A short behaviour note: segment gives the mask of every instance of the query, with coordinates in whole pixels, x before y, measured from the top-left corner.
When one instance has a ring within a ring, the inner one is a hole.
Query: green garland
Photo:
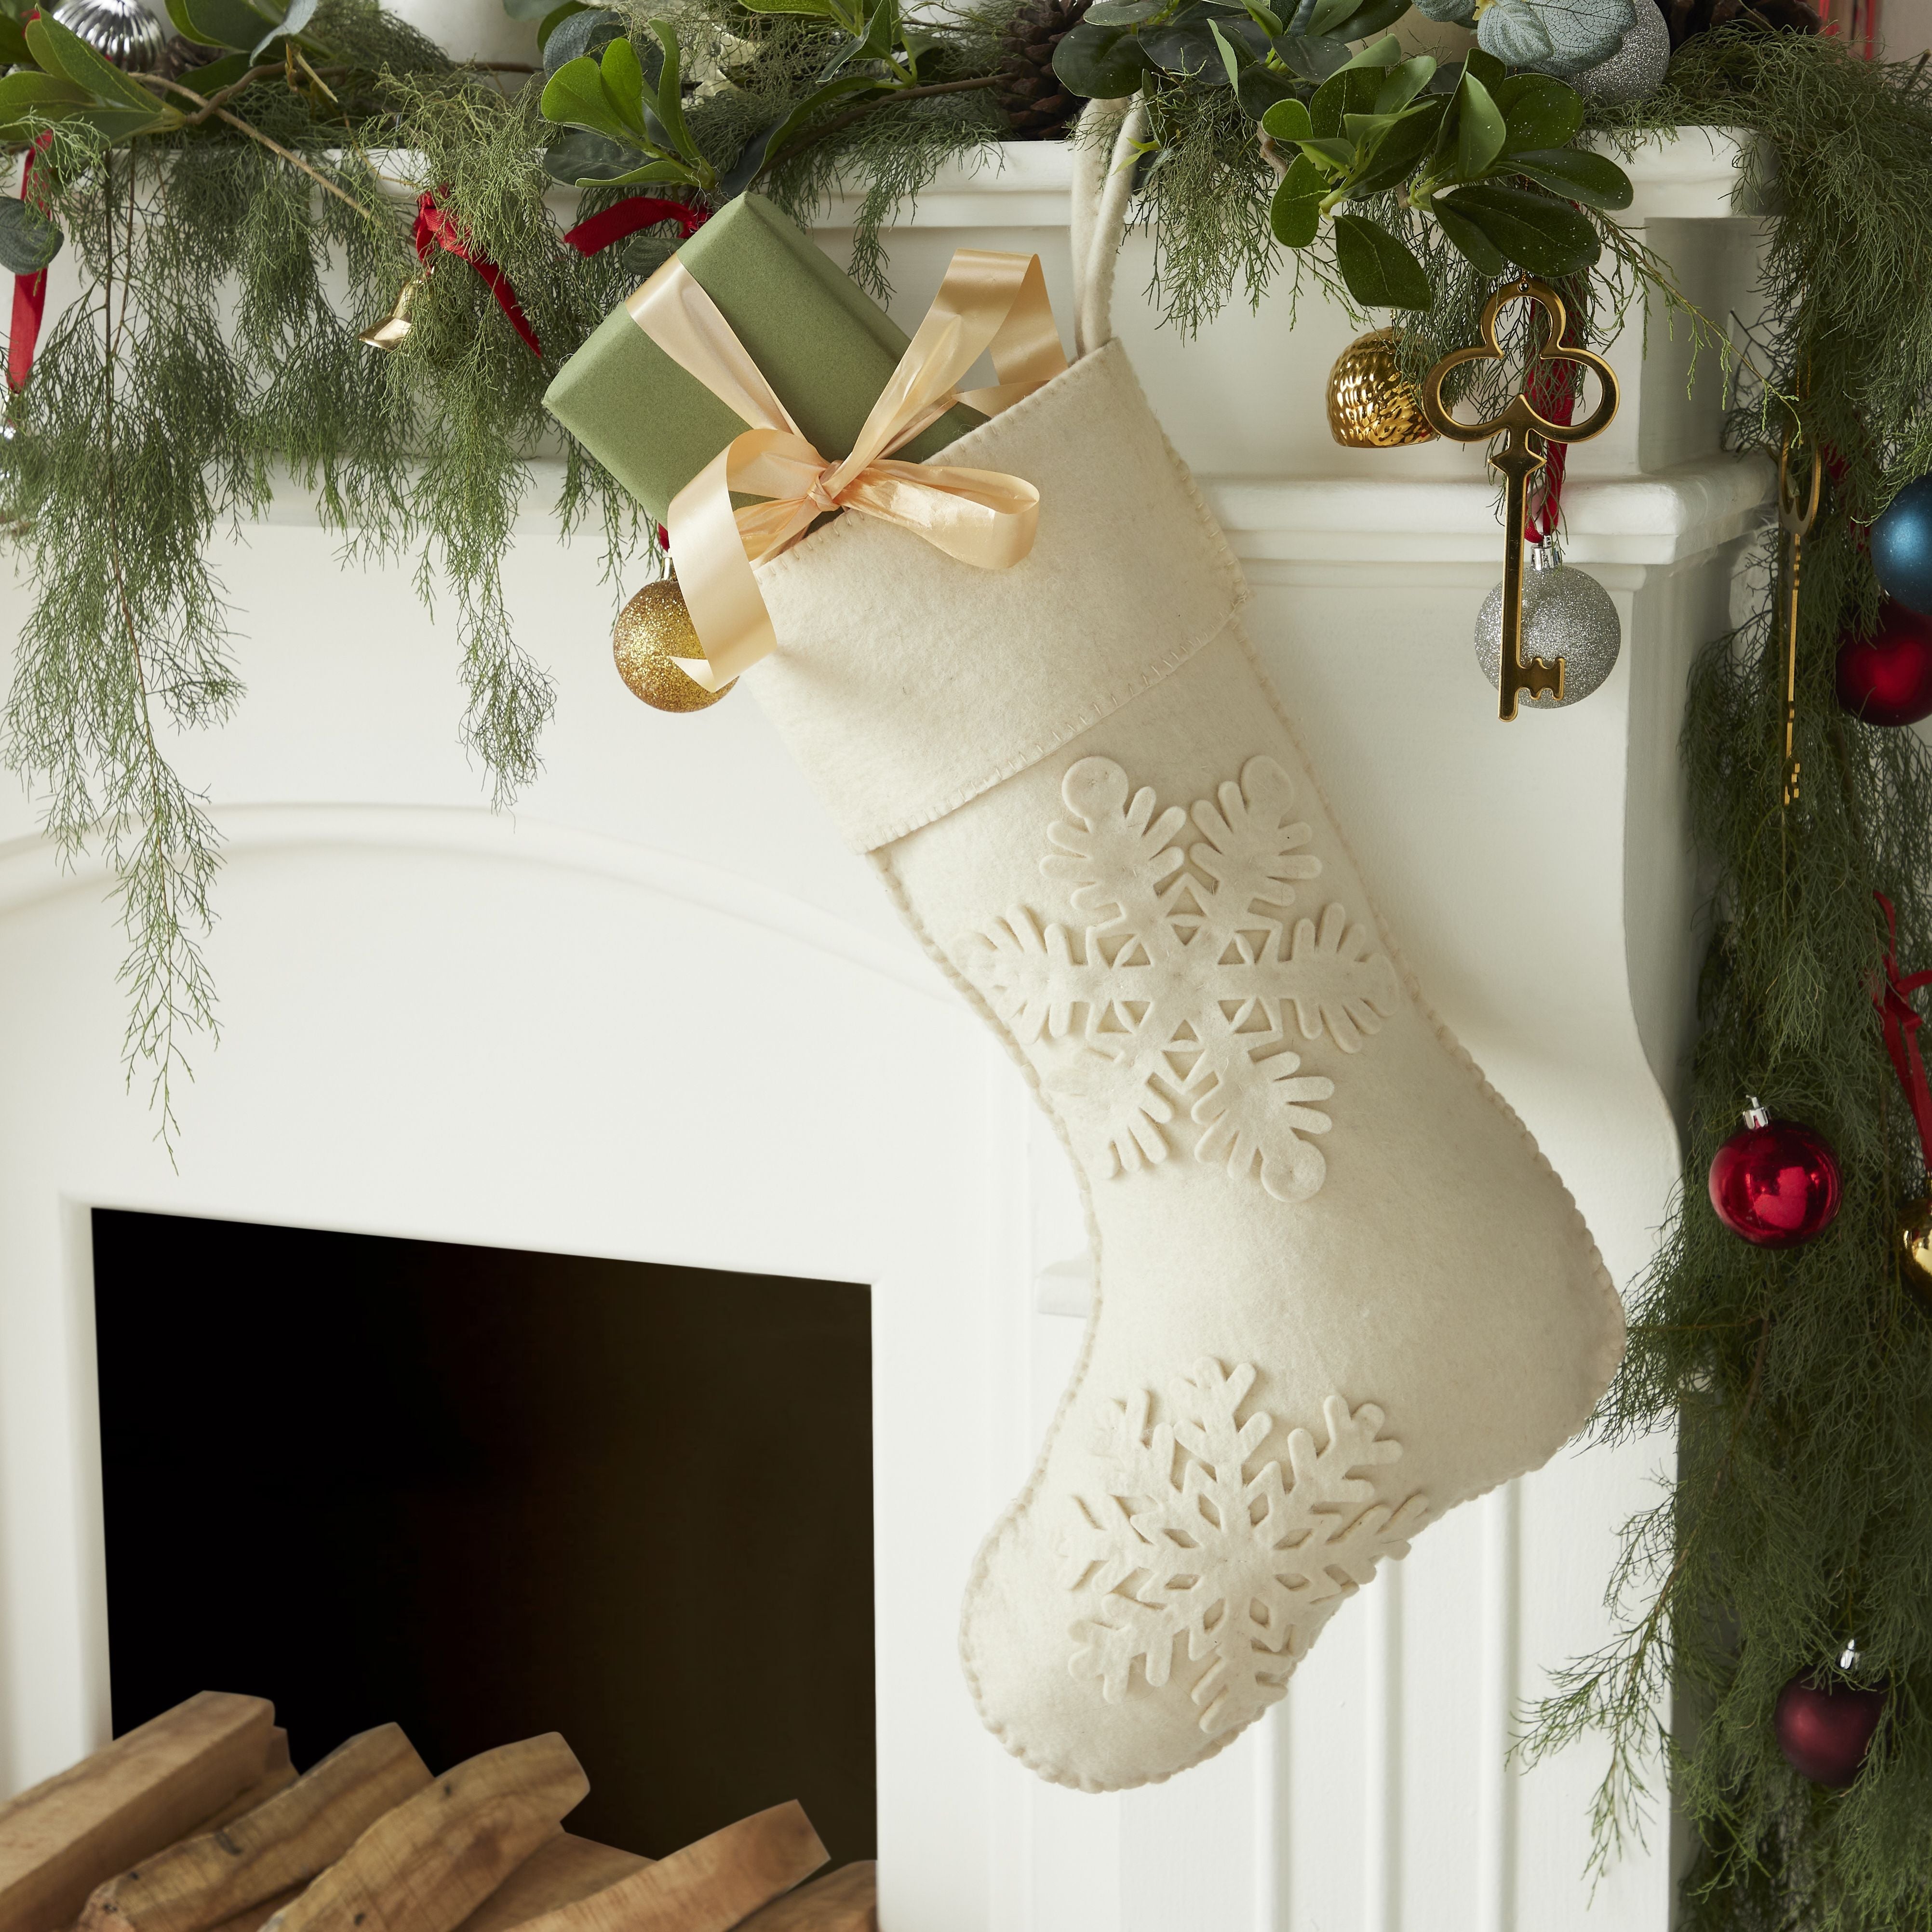
[[[1677,1431],[1676,1486],[1628,1527],[1612,1595],[1623,1627],[1604,1652],[1572,1667],[1538,1715],[1537,1750],[1600,1728],[1614,1747],[1598,1820],[1606,1853],[1639,1814],[1657,1700],[1674,1688],[1678,1718],[1668,1746],[1672,1794],[1700,1840],[1685,1892],[1693,1925],[1738,1932],[1875,1932],[1932,1924],[1932,1323],[1903,1288],[1894,1229],[1904,1204],[1925,1192],[1924,1165],[1871,1004],[1884,934],[1874,892],[1895,902],[1903,961],[1932,962],[1932,756],[1916,733],[1859,724],[1836,704],[1834,654],[1847,631],[1869,632],[1880,601],[1864,531],[1901,484],[1932,466],[1932,294],[1921,272],[1932,237],[1932,98],[1919,70],[1862,64],[1832,44],[1723,34],[1686,47],[1662,92],[1615,118],[1630,135],[1665,120],[1744,128],[1760,138],[1774,205],[1756,382],[1733,421],[1734,442],[1771,451],[1794,424],[1830,468],[1824,509],[1804,548],[1798,665],[1799,800],[1781,808],[1783,652],[1769,590],[1755,620],[1706,650],[1694,674],[1683,738],[1696,844],[1717,868],[1681,1197],[1633,1306],[1629,1354],[1598,1424],[1610,1442]],[[1782,1253],[1753,1249],[1724,1229],[1705,1199],[1705,1174],[1749,1093],[1824,1132],[1843,1167],[1844,1208],[1822,1238]],[[1784,1763],[1773,1740],[1773,1705],[1787,1679],[1832,1664],[1856,1638],[1862,1679],[1892,1686],[1883,1726],[1857,1782],[1842,1793],[1814,1788]]]

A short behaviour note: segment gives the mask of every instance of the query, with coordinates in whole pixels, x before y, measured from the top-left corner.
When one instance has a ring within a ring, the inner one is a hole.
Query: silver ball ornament
[[[1633,101],[1652,92],[1664,81],[1671,54],[1669,27],[1657,0],[1634,0],[1635,20],[1616,50],[1600,62],[1565,77],[1568,85],[1586,98],[1606,102]]]
[[[63,0],[52,10],[52,16],[114,65],[129,72],[145,73],[154,68],[168,36],[155,16],[140,0]]]
[[[1621,648],[1621,622],[1611,597],[1593,578],[1564,563],[1553,536],[1534,547],[1522,580],[1520,654],[1525,662],[1533,657],[1564,661],[1563,698],[1522,695],[1520,705],[1546,710],[1574,704],[1592,694],[1604,682],[1616,664]],[[1500,683],[1503,586],[1498,584],[1481,606],[1474,633],[1476,659],[1492,687]]]

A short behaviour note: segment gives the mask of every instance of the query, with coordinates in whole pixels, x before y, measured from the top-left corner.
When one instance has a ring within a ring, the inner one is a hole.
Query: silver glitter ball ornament
[[[154,69],[168,37],[158,20],[140,0],[62,0],[52,16],[117,67],[131,72],[146,72]]]
[[[1606,102],[1633,101],[1652,92],[1663,82],[1670,58],[1670,30],[1658,0],[1634,0],[1636,18],[1617,50],[1602,62],[1566,77],[1567,84],[1586,98]]]
[[[1532,657],[1564,661],[1564,695],[1560,701],[1545,696],[1521,696],[1520,705],[1549,710],[1577,703],[1598,688],[1614,668],[1621,647],[1621,622],[1610,596],[1589,575],[1563,562],[1556,539],[1551,536],[1532,548],[1529,567],[1522,577],[1520,656],[1526,662]],[[1492,687],[1500,683],[1503,586],[1498,584],[1482,605],[1474,628],[1476,659]]]

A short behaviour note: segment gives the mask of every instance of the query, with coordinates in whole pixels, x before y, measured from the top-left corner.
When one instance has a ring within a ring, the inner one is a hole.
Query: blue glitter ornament
[[[1932,614],[1932,474],[1919,477],[1902,489],[1870,529],[1870,552],[1880,586],[1897,602],[1921,614]]]

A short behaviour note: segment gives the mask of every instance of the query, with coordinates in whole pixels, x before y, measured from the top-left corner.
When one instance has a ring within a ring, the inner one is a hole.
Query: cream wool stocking
[[[1621,1353],[1620,1303],[1570,1197],[1521,1124],[1432,1014],[1402,969],[1237,615],[1248,593],[1226,544],[1148,407],[1106,316],[1129,175],[1090,145],[1075,203],[1078,358],[1067,373],[950,448],[947,461],[1017,473],[1042,493],[1036,548],[1009,572],[972,572],[900,530],[848,514],[758,572],[781,644],[747,679],[852,843],[869,854],[920,938],[1010,1046],[1070,1150],[1089,1208],[1096,1287],[1084,1354],[1029,1484],[986,1540],[964,1605],[962,1656],[981,1714],[1010,1750],[1047,1778],[1096,1791],[1162,1779],[1213,1754],[1266,1708],[1340,1601],[1445,1510],[1546,1460],[1583,1422]]]

